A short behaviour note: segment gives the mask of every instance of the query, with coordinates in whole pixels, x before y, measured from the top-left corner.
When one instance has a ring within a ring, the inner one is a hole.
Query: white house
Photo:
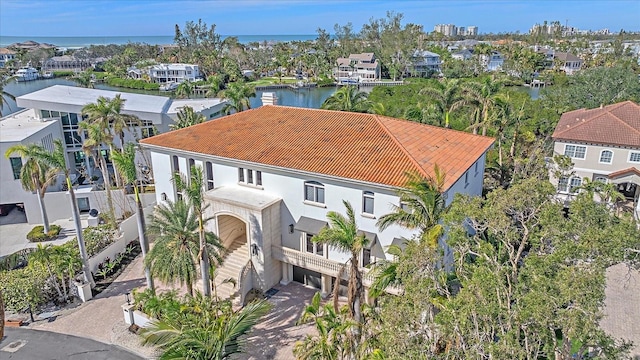
[[[374,53],[363,53],[359,54],[352,54],[347,58],[337,58],[337,66],[334,70],[334,78],[340,83],[352,83],[378,81],[381,77],[381,67]]]
[[[493,51],[488,55],[480,55],[480,59],[486,70],[487,71],[500,71],[504,63],[504,58],[502,54],[497,51]]]
[[[159,64],[151,66],[148,69],[149,76],[152,82],[164,84],[174,82],[178,83],[186,81],[195,81],[201,77],[198,65],[176,63],[174,64]]]
[[[572,159],[573,167],[573,173],[558,179],[551,175],[551,181],[558,187],[558,192],[562,198],[570,200],[572,195],[577,193],[585,178],[591,181],[601,181],[618,185],[618,191],[622,193],[634,209],[636,220],[640,215],[640,106],[633,102],[628,101],[593,109],[580,109],[563,114],[552,136],[554,140],[554,153],[567,156]]]
[[[4,68],[8,62],[14,59],[15,57],[15,52],[6,48],[0,48],[0,68]]]
[[[346,212],[342,201],[349,201],[355,209],[357,226],[370,241],[361,254],[362,266],[387,258],[386,247],[393,243],[402,244],[402,238],[411,238],[416,232],[395,226],[379,232],[375,222],[383,215],[391,212],[393,205],[402,206],[395,191],[405,184],[406,172],[416,172],[423,176],[432,176],[436,163],[446,174],[445,190],[448,204],[456,193],[481,195],[486,152],[495,141],[490,138],[378,115],[266,105],[205,123],[145,139],[140,142],[151,154],[158,204],[181,197],[170,178],[177,172],[187,176],[192,165],[202,167],[205,178],[206,201],[209,206],[207,216],[214,219],[207,224],[209,230],[219,235],[229,252],[219,273],[237,280],[243,296],[251,287],[265,291],[279,282],[298,281],[329,292],[341,266],[350,256],[326,245],[315,244],[310,240],[327,222],[328,211]]]
[[[413,54],[411,58],[410,62],[408,66],[408,72],[413,76],[419,77],[432,74],[433,73],[441,73],[441,64],[442,64],[440,56],[436,53],[424,50],[416,50]]]
[[[17,106],[27,109],[0,119],[0,143],[7,148],[13,144],[45,143],[39,139],[46,139],[46,144],[53,144],[53,140],[58,139],[62,140],[67,153],[67,163],[77,170],[84,169],[89,176],[94,175],[98,176],[99,171],[91,158],[87,157],[81,148],[86,135],[78,130],[78,123],[83,120],[82,109],[85,105],[96,102],[100,96],[113,99],[118,93],[125,100],[122,113],[137,116],[140,120],[140,124],[133,124],[125,133],[124,141],[129,142],[151,136],[155,134],[168,131],[181,108],[191,106],[195,112],[203,114],[209,120],[220,116],[226,102],[216,99],[193,99],[179,100],[166,97],[57,85],[16,97]],[[0,204],[24,203],[28,222],[37,224],[42,217],[29,214],[37,214],[37,203],[30,203],[27,198],[32,195],[22,190],[19,181],[8,169],[17,168],[19,163],[17,159],[10,160],[3,157],[0,161],[3,174],[0,184]],[[112,170],[108,147],[104,146],[103,153]],[[121,145],[117,136],[114,140],[116,146]],[[140,163],[145,164],[145,157],[140,155]],[[33,210],[30,205],[36,206]]]

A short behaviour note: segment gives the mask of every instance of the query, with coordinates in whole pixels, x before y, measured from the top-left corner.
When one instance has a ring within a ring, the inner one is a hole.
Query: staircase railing
[[[248,293],[252,290],[253,286],[253,265],[251,260],[248,260],[246,264],[241,268],[238,278],[238,284],[239,284],[238,288],[239,296],[238,295],[239,306],[244,306],[244,302]]]

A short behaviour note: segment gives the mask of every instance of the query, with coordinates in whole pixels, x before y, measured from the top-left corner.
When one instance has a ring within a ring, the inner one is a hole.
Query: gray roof
[[[148,113],[159,114],[166,112],[171,102],[169,97],[139,94],[77,87],[60,85],[56,85],[44,89],[23,95],[16,98],[17,105],[21,107],[34,108],[42,108],[61,111],[71,111],[71,108],[75,109],[75,112],[80,113],[83,106],[91,103],[95,103],[100,96],[110,98],[114,98],[117,94],[121,94],[121,98],[126,100],[123,107],[122,112],[126,114]],[[65,108],[58,109],[54,106],[42,107],[37,104],[56,104]]]
[[[31,109],[27,109],[11,114],[0,119],[0,143],[7,143],[20,142],[50,126],[59,126],[56,121],[43,121],[36,117],[35,110]]]

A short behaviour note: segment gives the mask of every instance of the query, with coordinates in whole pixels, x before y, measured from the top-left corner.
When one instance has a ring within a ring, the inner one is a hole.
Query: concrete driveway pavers
[[[22,328],[7,328],[5,332],[5,336],[0,342],[0,359],[5,360],[19,359],[24,360],[41,360],[45,359],[56,360],[60,359],[79,360],[85,359],[89,360],[109,360],[113,359],[126,360],[142,360],[143,358],[115,345],[110,345],[90,339],[59,333]]]

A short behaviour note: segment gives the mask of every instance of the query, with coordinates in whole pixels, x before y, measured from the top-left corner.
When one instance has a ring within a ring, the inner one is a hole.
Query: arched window
[[[600,154],[600,157],[599,162],[602,163],[611,164],[613,155],[613,152],[610,150],[602,150]]]

